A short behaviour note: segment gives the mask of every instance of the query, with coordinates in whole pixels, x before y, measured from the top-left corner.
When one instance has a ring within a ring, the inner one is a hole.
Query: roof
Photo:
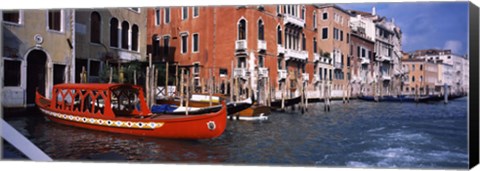
[[[137,87],[134,85],[128,84],[110,83],[112,84],[104,83],[66,83],[64,84],[58,84],[54,85],[54,88],[61,89],[81,89],[100,90],[108,90],[113,87],[122,86],[128,86]]]
[[[344,12],[346,14],[351,15],[351,13],[349,11],[345,10],[337,5],[333,4],[315,4],[317,5],[313,5],[320,9],[322,8],[326,8],[331,7],[335,8],[340,11]]]

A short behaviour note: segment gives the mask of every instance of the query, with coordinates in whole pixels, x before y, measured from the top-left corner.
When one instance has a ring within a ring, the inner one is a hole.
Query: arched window
[[[264,25],[262,20],[259,20],[258,23],[258,40],[264,40]]]
[[[123,21],[122,23],[122,27],[120,28],[122,28],[121,43],[121,47],[124,49],[128,49],[128,37],[129,27],[129,23],[127,21]]]
[[[139,30],[138,26],[134,24],[132,27],[131,38],[131,43],[133,52],[134,51],[138,51],[138,46]]]
[[[277,26],[277,44],[282,45],[282,31],[280,26]]]
[[[242,18],[238,24],[238,40],[245,40],[246,38],[246,21],[243,19]]]
[[[302,33],[302,50],[304,50],[305,52],[306,48],[306,38],[304,33]]]
[[[101,24],[101,18],[99,13],[95,11],[91,13],[90,24],[90,41],[94,43],[100,43]]]
[[[110,46],[113,47],[118,47],[118,20],[116,18],[112,18],[110,21]]]

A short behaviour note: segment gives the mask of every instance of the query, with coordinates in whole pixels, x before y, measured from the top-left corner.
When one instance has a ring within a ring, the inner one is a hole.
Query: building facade
[[[229,80],[233,77],[239,80],[240,87],[250,87],[261,98],[267,90],[266,85],[270,83],[278,98],[282,95],[278,92],[286,91],[287,96],[293,96],[298,95],[297,86],[302,83],[306,86],[318,83],[319,80],[314,80],[314,73],[319,74],[320,59],[317,29],[317,19],[316,7],[312,5],[272,5],[268,6],[229,6],[207,7],[166,7],[149,9],[147,24],[147,41],[148,53],[152,53],[155,60],[177,63],[181,66],[189,66],[194,80],[195,86],[200,87],[205,84],[209,78],[213,78],[218,91],[230,86]],[[329,62],[325,59],[324,64]]]
[[[146,40],[146,9],[138,8],[111,8],[109,9],[77,9],[75,12],[75,39],[74,43],[75,51],[75,82],[80,82],[80,74],[85,67],[87,73],[87,78],[88,82],[102,82],[100,77],[102,72],[105,68],[108,62],[112,66],[118,66],[117,64],[133,61],[146,61],[146,48],[145,44]]]
[[[431,61],[427,61],[420,59],[402,59],[402,67],[409,71],[404,82],[403,87],[401,94],[408,95],[429,95],[436,94],[435,86],[438,81],[438,76],[440,72],[441,74],[441,69],[438,68],[438,64],[434,63]]]
[[[4,65],[3,69],[4,75],[3,79],[2,92],[3,98],[8,100],[4,100],[2,105],[5,107],[24,107],[34,105],[35,93],[36,89],[45,96],[50,97],[53,84],[68,82],[73,82],[74,48],[72,44],[74,37],[74,29],[73,25],[74,21],[74,10],[68,9],[49,9],[47,10],[4,10],[2,19],[3,53],[2,58]]]
[[[350,65],[350,47],[349,43],[350,37],[350,26],[349,28],[350,13],[335,5],[325,4],[327,5],[319,5],[317,11],[318,15],[320,16],[318,20],[318,29],[317,33],[319,38],[319,43],[320,51],[329,53],[332,60],[333,70],[329,69],[328,72],[333,75],[331,94],[334,97],[345,97],[350,94],[352,87],[350,83],[352,69]]]

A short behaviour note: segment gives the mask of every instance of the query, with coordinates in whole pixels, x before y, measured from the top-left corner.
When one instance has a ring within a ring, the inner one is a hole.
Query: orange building
[[[412,95],[416,94],[420,95],[431,94],[435,92],[435,85],[437,81],[438,77],[438,67],[435,63],[421,59],[402,59],[402,67],[408,71],[408,76],[404,80],[403,90],[403,94],[407,94]]]
[[[260,96],[266,91],[265,86],[268,79],[275,91],[289,87],[295,90],[295,83],[302,80],[309,84],[314,72],[314,54],[321,45],[315,42],[319,41],[316,19],[318,14],[316,5],[287,5],[255,6],[246,6],[191,7],[171,7],[153,8],[148,10],[147,31],[147,52],[152,54],[154,61],[176,62],[182,66],[189,66],[193,74],[195,85],[200,87],[209,77],[214,79],[217,90],[227,87],[229,79],[233,76],[240,79],[243,84],[251,82],[252,89]],[[347,17],[344,17],[345,27],[347,27]],[[347,34],[346,28],[343,32]]]
[[[350,13],[335,5],[319,5],[317,12],[320,17],[318,20],[318,29],[317,33],[319,38],[318,44],[322,51],[329,52],[332,59],[334,68],[333,73],[333,82],[331,95],[336,97],[347,96],[343,93],[351,92],[351,87],[349,83],[352,68],[350,66],[349,57],[350,47],[349,43],[351,30],[349,26]]]

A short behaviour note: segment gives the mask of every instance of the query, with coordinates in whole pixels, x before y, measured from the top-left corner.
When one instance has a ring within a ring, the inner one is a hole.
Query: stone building
[[[88,82],[100,82],[100,74],[108,62],[112,67],[122,63],[133,61],[146,61],[146,24],[147,10],[140,8],[100,8],[98,9],[79,9],[75,10],[75,39],[74,43],[75,51],[75,82],[80,82],[79,76],[83,68],[86,67]]]
[[[426,61],[422,59],[417,59],[414,58],[410,59],[402,59],[402,68],[409,71],[403,83],[403,88],[401,94],[408,95],[429,95],[436,94],[435,87],[439,79],[439,74],[442,75],[442,71],[439,67],[438,68],[439,64],[432,61]]]
[[[73,82],[74,72],[74,48],[73,44],[74,36],[74,10],[70,9],[44,9],[40,10],[3,10],[2,24],[3,44],[2,49],[3,53],[2,58],[4,65],[2,69],[4,73],[2,90],[3,99],[9,99],[3,101],[3,107],[25,107],[34,105],[35,93],[36,89],[45,96],[50,97],[53,84],[68,82]]]

